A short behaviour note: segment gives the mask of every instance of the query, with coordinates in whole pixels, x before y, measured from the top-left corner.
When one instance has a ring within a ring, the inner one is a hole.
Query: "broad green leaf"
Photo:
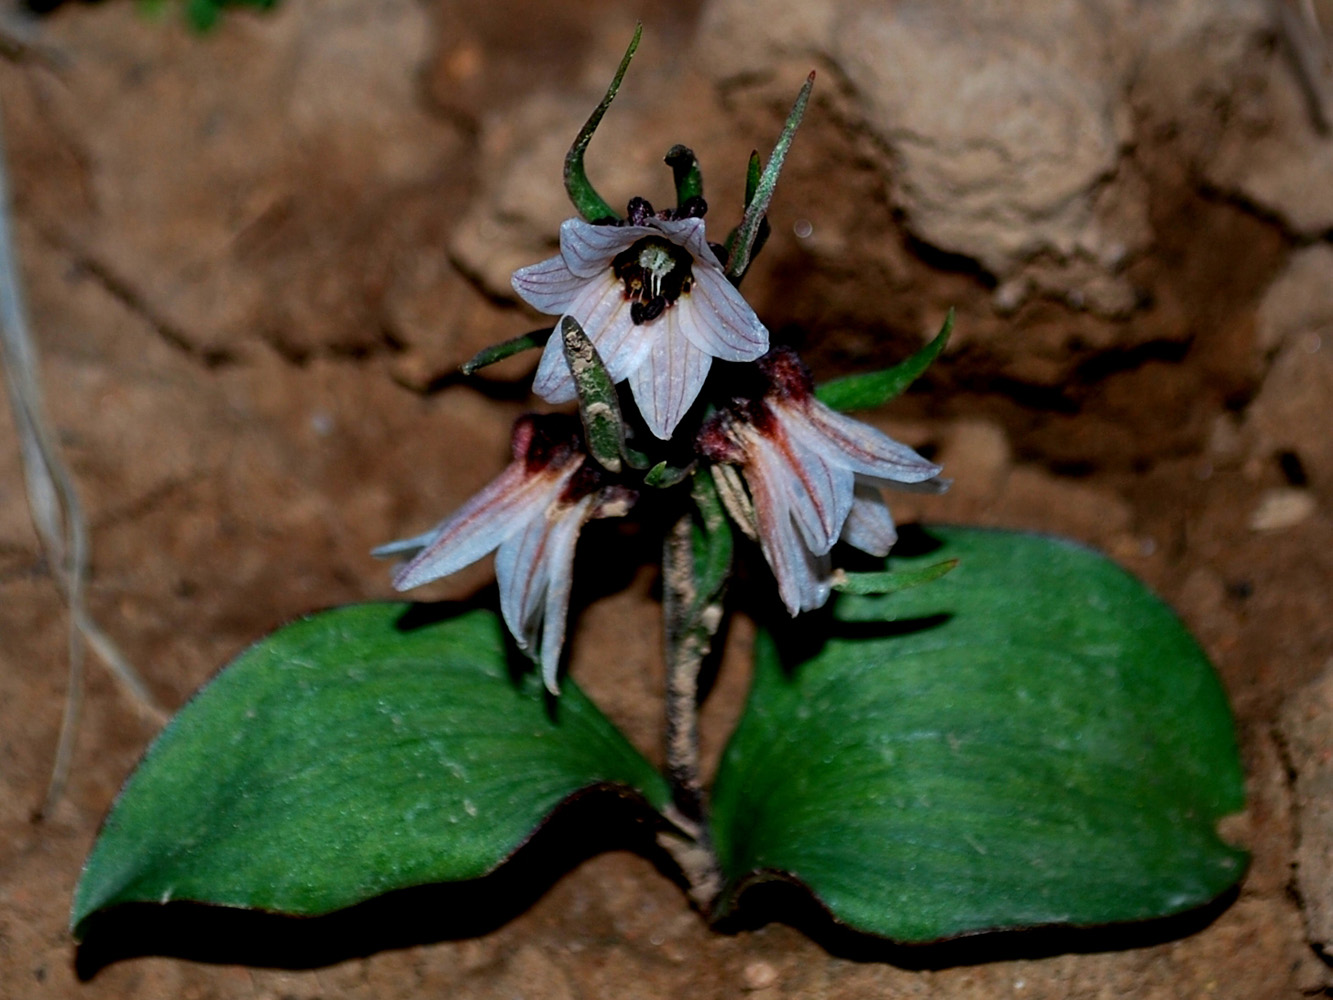
[[[839,411],[874,408],[894,399],[903,392],[934,362],[946,345],[954,325],[954,311],[950,309],[940,331],[932,341],[906,360],[888,369],[844,376],[819,385],[816,389],[816,398],[832,409]]]
[[[891,560],[894,569],[911,569],[956,557],[959,567],[936,582],[886,597],[841,596],[835,606],[834,637],[817,649],[799,623],[780,641],[761,637],[751,697],[715,780],[713,833],[728,886],[718,904],[719,915],[731,909],[748,880],[778,873],[803,882],[837,919],[858,930],[906,942],[923,942],[990,929],[1140,920],[1187,910],[1211,900],[1240,879],[1246,855],[1218,839],[1216,822],[1243,807],[1243,782],[1231,717],[1222,688],[1205,655],[1171,612],[1132,577],[1089,549],[1046,537],[973,529],[933,530],[943,545],[920,558]]]
[[[324,914],[394,889],[426,883],[479,878],[499,866],[570,796],[599,785],[632,790],[660,809],[670,800],[664,780],[571,682],[558,700],[545,698],[538,677],[512,678],[502,628],[495,614],[478,610],[452,619],[413,625],[409,619],[430,609],[404,604],[366,604],[328,611],[291,624],[251,647],[201,691],[166,727],[120,793],[93,848],[76,892],[71,922],[77,934],[91,913],[122,902],[186,900],[304,915]]]

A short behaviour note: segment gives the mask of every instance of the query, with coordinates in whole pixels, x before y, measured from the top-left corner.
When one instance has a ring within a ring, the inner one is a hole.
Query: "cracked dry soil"
[[[51,817],[35,824],[64,698],[64,614],[27,516],[13,425],[0,411],[0,996],[20,998],[732,997],[1270,997],[1327,994],[1331,971],[1306,936],[1310,885],[1292,880],[1308,817],[1328,814],[1327,720],[1301,692],[1330,668],[1328,596],[1333,590],[1333,469],[1328,464],[1327,382],[1312,375],[1276,384],[1286,347],[1265,341],[1264,296],[1299,255],[1328,249],[1198,178],[1188,132],[1139,113],[1124,156],[1144,184],[1150,247],[1125,266],[1140,296],[1129,314],[1103,318],[1047,294],[1010,308],[977,266],[912,239],[836,72],[825,77],[773,208],[774,235],[746,290],[777,337],[800,346],[821,376],[901,358],[955,305],[958,339],[928,378],[875,421],[941,460],[957,483],[945,498],[898,497],[898,517],[966,521],[1064,533],[1102,548],[1164,595],[1206,645],[1231,695],[1250,781],[1250,808],[1229,831],[1252,849],[1255,862],[1234,899],[1167,924],[985,940],[939,949],[900,950],[839,933],[799,899],[756,896],[748,925],[723,935],[708,931],[639,839],[610,837],[597,810],[575,807],[495,879],[451,893],[424,889],[322,921],[288,921],[181,907],[124,914],[97,947],[77,951],[65,930],[70,894],[101,817],[156,727],[94,666],[69,792]],[[386,572],[368,549],[433,522],[494,475],[505,459],[509,423],[530,406],[523,357],[469,381],[454,372],[479,347],[535,326],[450,247],[461,218],[481,206],[496,247],[541,198],[496,195],[482,166],[548,118],[545,93],[588,109],[639,13],[648,39],[589,159],[594,175],[666,191],[657,146],[695,144],[721,207],[739,197],[728,167],[778,131],[780,105],[734,81],[716,87],[689,62],[691,38],[707,5],[592,4],[553,12],[528,0],[286,0],[273,16],[233,15],[207,40],[137,15],[131,3],[63,6],[0,63],[0,84],[20,249],[53,417],[94,531],[91,610],[172,708],[250,641],[306,610],[391,595]],[[647,754],[660,759],[660,669],[651,539],[622,526],[597,525],[579,552],[608,576],[577,591],[570,670]],[[706,760],[715,762],[744,695],[749,622],[735,622],[704,720]],[[1333,331],[1306,328],[1293,369],[1308,374],[1326,361]],[[435,586],[430,597],[462,597],[490,584],[484,565]],[[643,154],[614,137],[635,127],[654,140]],[[558,156],[528,184],[558,185]]]

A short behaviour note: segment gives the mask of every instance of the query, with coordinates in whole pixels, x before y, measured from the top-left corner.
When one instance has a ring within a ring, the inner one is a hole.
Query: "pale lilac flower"
[[[809,372],[790,349],[776,349],[758,362],[768,385],[760,398],[733,400],[730,406],[714,415],[699,431],[698,450],[712,461],[740,466],[750,494],[759,544],[777,579],[780,595],[791,615],[821,607],[829,598],[832,574],[831,548],[840,539],[872,555],[886,556],[897,538],[894,522],[880,490],[884,485],[939,492],[948,484],[938,478],[941,468],[874,428],[836,412],[816,400]]]
[[[515,272],[511,284],[522,299],[543,313],[576,319],[595,345],[614,384],[626,380],[648,427],[657,438],[668,439],[696,398],[714,358],[730,361],[753,361],[768,350],[768,331],[729,280],[707,241],[702,217],[661,218],[641,198],[632,201],[627,225],[593,225],[576,218],[561,224],[559,255]],[[533,390],[547,402],[560,403],[576,399],[576,390],[558,335],[548,342],[534,378]],[[703,213],[701,199],[680,214]]]
[[[589,519],[623,515],[636,498],[632,491],[606,483],[602,471],[584,452],[576,418],[557,416],[523,416],[515,425],[512,440],[514,461],[492,482],[447,519],[425,534],[385,545],[373,551],[376,556],[408,555],[410,559],[396,570],[393,581],[396,590],[408,590],[460,570],[494,550],[502,614],[519,647],[540,663],[544,684],[553,693],[559,693],[556,679],[566,626],[575,549],[580,530]]]

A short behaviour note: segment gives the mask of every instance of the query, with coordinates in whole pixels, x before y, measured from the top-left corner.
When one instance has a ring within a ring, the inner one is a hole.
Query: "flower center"
[[[661,294],[662,279],[674,269],[676,263],[665,248],[658,245],[648,245],[639,252],[638,263],[645,273],[651,295],[655,297]]]
[[[644,237],[615,257],[612,264],[614,275],[623,282],[626,299],[631,302],[631,319],[637,326],[658,317],[682,295],[689,292],[693,283],[691,255],[684,248],[658,237]]]

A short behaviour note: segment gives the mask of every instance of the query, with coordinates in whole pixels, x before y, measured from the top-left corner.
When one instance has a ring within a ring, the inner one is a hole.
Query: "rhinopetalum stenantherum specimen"
[[[677,145],[666,159],[676,169],[679,205],[658,211],[642,196],[630,199],[624,217],[595,210],[593,219],[571,218],[561,225],[558,255],[514,272],[512,287],[531,307],[561,318],[555,329],[528,336],[532,346],[546,339],[532,389],[551,404],[580,400],[584,426],[620,407],[621,395],[595,400],[596,385],[626,386],[634,407],[612,414],[617,447],[609,456],[592,456],[586,439],[564,415],[523,416],[514,428],[514,463],[482,492],[429,532],[377,548],[377,556],[411,555],[393,576],[396,589],[406,590],[455,572],[496,548],[502,611],[519,646],[539,661],[547,687],[554,693],[578,531],[590,518],[625,515],[644,484],[670,487],[692,478],[705,492],[716,488],[739,529],[757,541],[776,578],[779,594],[793,616],[825,604],[835,579],[830,551],[839,539],[875,556],[887,555],[897,536],[881,487],[943,490],[942,469],[886,435],[817,401],[810,373],[791,348],[770,345],[769,332],[738,290],[744,272],[735,262],[753,257],[736,243],[746,228],[762,241],[764,208],[781,163],[777,156],[749,191],[744,220],[725,245],[707,242],[701,177],[692,152]],[[679,462],[682,440],[692,453],[685,467],[670,469],[648,457],[657,438]],[[783,134],[783,152],[800,121],[810,88],[809,80]],[[711,394],[701,396],[714,359],[732,363],[713,378]],[[569,180],[576,206],[588,182],[576,170]],[[471,370],[506,353],[502,345],[466,367]]]
[[[77,935],[111,905],[183,899],[315,916],[406,886],[488,878],[571,799],[607,787],[650,808],[659,840],[687,877],[692,897],[710,920],[728,919],[748,884],[777,878],[804,884],[836,920],[867,933],[918,943],[990,929],[1141,920],[1205,903],[1238,880],[1245,855],[1218,838],[1215,821],[1243,804],[1243,780],[1225,696],[1206,658],[1166,607],[1110,561],[1065,540],[983,529],[934,528],[920,539],[931,548],[873,567],[898,541],[884,490],[940,491],[941,467],[846,413],[893,399],[942,352],[952,326],[899,366],[816,384],[794,351],[774,340],[738,289],[768,230],[764,215],[812,86],[808,80],[767,163],[750,157],[742,216],[730,232],[710,227],[699,163],[684,145],[670,149],[676,204],[662,211],[635,197],[617,214],[586,180],[582,156],[627,67],[637,34],[605,98],[572,144],[564,178],[578,216],[561,225],[558,254],[515,272],[514,290],[553,324],[481,352],[464,370],[542,347],[533,389],[550,404],[578,403],[574,412],[523,416],[514,426],[511,461],[490,484],[434,528],[376,551],[401,560],[393,584],[407,591],[494,553],[501,612],[371,602],[310,615],[255,643],[183,709],[154,744],[116,802],[78,884],[71,923]],[[559,684],[574,576],[582,527],[608,517],[664,519],[661,583],[665,658],[665,774],[633,746],[575,683]],[[704,798],[698,743],[701,666],[725,618],[724,599],[738,542],[760,569],[749,579],[779,600],[759,600],[750,694]],[[511,644],[539,664],[540,683],[509,650]]]
[[[756,543],[771,568],[782,601],[792,616],[817,609],[850,577],[835,567],[834,546],[841,540],[871,555],[886,556],[897,537],[882,489],[887,486],[939,492],[947,486],[939,467],[881,432],[819,401],[811,375],[792,349],[771,344],[770,334],[738,287],[767,234],[766,212],[786,153],[806,107],[814,76],[807,79],[766,168],[751,156],[743,216],[722,243],[708,241],[702,175],[692,150],[678,144],[665,156],[674,176],[678,204],[658,211],[643,196],[630,199],[623,215],[612,210],[586,179],[582,154],[616,91],[637,43],[637,34],[605,98],[581,131],[566,160],[566,187],[580,215],[561,224],[558,255],[515,271],[512,286],[525,303],[558,319],[555,326],[488,349],[464,367],[465,372],[545,343],[532,388],[548,403],[579,402],[580,421],[561,415],[524,416],[514,428],[514,461],[497,479],[431,531],[377,548],[377,556],[410,556],[395,572],[394,585],[404,591],[454,572],[495,549],[502,614],[519,647],[539,663],[546,687],[555,695],[579,530],[591,518],[625,515],[644,489],[671,489],[682,498],[678,529],[668,533],[664,565],[667,617],[669,767],[684,820],[698,820],[701,811],[694,716],[695,677],[721,620],[720,599],[730,566],[732,524]],[[883,574],[863,574],[855,588],[863,594],[902,586]],[[701,548],[703,559],[683,553],[685,547]]]

